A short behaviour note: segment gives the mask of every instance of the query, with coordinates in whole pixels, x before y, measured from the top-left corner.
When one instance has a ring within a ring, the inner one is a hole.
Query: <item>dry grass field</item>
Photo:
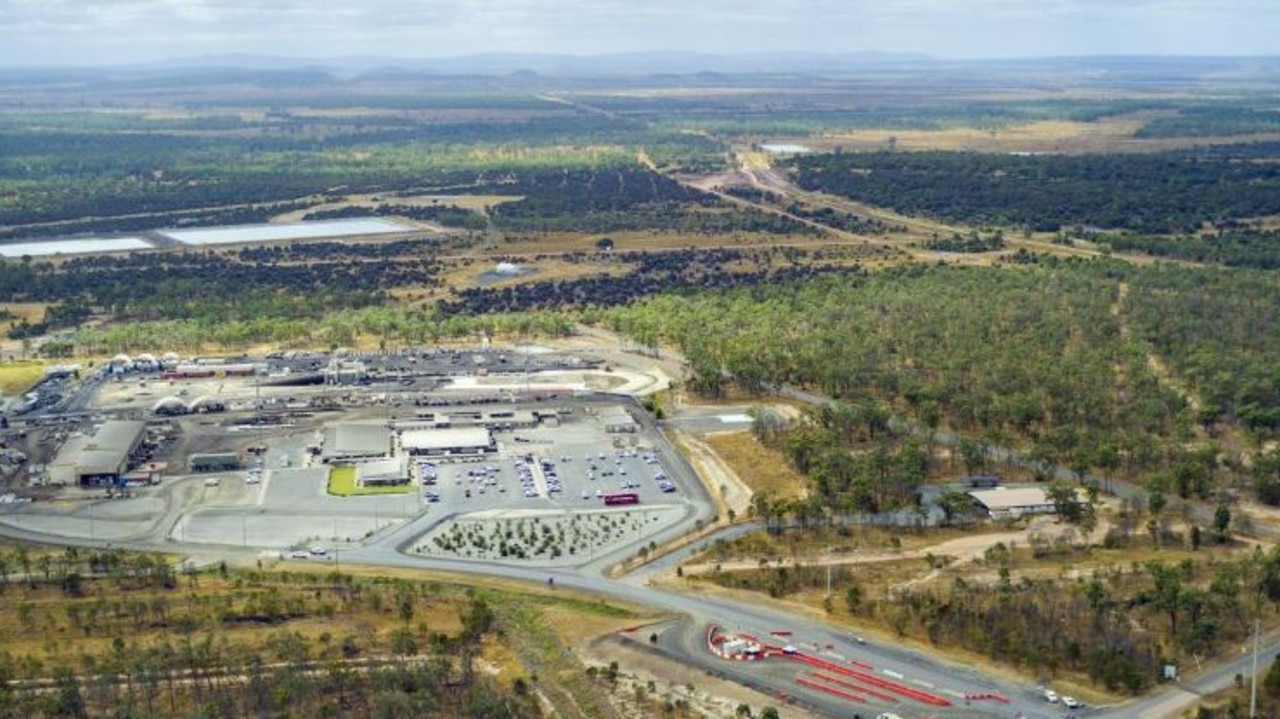
[[[748,432],[728,432],[705,435],[704,440],[752,491],[769,493],[780,499],[800,498],[807,495],[807,480],[793,468],[782,453],[760,443]]]
[[[1093,122],[1057,120],[1041,121],[990,129],[959,127],[935,130],[910,130],[876,129],[847,131],[800,139],[795,141],[817,151],[834,151],[837,147],[847,151],[866,151],[887,149],[893,137],[893,148],[902,151],[923,151],[927,150],[1008,153],[1043,153],[1070,154],[1167,151],[1205,143],[1207,138],[1137,138],[1133,134],[1145,124],[1165,112],[1147,111],[1103,118]],[[1276,140],[1279,136],[1275,132],[1213,138],[1212,142],[1237,144]]]
[[[42,361],[36,360],[20,360],[0,363],[0,396],[9,397],[15,397],[24,393],[44,376],[46,364]]]

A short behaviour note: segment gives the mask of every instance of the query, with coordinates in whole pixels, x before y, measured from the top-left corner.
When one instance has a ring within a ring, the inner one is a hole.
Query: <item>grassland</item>
[[[767,493],[784,500],[806,496],[809,480],[795,470],[783,453],[762,444],[749,432],[733,432],[729,433],[715,433],[705,436],[704,440],[747,486],[755,493]]]
[[[44,376],[46,363],[40,360],[17,360],[9,362],[0,362],[0,395],[7,397],[19,396],[32,386]]]
[[[414,489],[411,483],[394,485],[362,486],[357,483],[357,467],[349,465],[341,465],[330,468],[328,479],[327,490],[329,494],[345,497],[397,494],[411,493]]]

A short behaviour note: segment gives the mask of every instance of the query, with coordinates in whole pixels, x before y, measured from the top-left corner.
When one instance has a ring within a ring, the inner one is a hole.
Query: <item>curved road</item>
[[[716,539],[728,539],[757,528],[752,523],[731,526],[615,580],[606,576],[607,569],[632,554],[632,548],[620,549],[573,566],[542,568],[408,555],[405,550],[441,517],[424,515],[372,537],[362,548],[341,551],[340,562],[378,567],[402,567],[499,577],[545,584],[551,578],[557,587],[570,587],[690,617],[662,647],[675,656],[700,668],[759,688],[767,683],[753,668],[717,659],[701,648],[707,623],[764,635],[775,629],[792,632],[786,640],[804,651],[837,660],[853,659],[873,665],[888,676],[957,699],[955,708],[929,711],[940,716],[1056,718],[1063,714],[1060,706],[1047,704],[1029,683],[984,676],[969,666],[956,665],[906,648],[875,643],[863,644],[818,618],[793,614],[775,607],[704,594],[678,592],[649,584],[648,580]],[[36,542],[171,552],[180,547],[190,553],[191,561],[203,564],[226,560],[250,563],[260,555],[260,550],[252,547],[177,544],[163,539],[177,512],[172,493],[183,491],[181,485],[165,489],[165,510],[156,524],[165,531],[132,540],[107,542],[63,537],[0,524],[0,533]],[[1090,710],[1084,715],[1112,717],[1175,717],[1196,695],[1229,686],[1237,673],[1248,673],[1250,657],[1245,655],[1207,671],[1184,685],[1164,688],[1145,698],[1114,707]],[[714,510],[709,501],[691,502],[684,520],[653,539],[660,542],[670,540],[700,520],[706,521]],[[965,707],[959,696],[971,692],[998,692],[1011,698],[1012,704]],[[827,402],[827,398],[783,386],[778,392],[809,402]],[[830,714],[849,714],[848,705],[814,701],[815,708]],[[1280,647],[1280,636],[1269,636],[1265,646],[1266,662]],[[1014,453],[1001,449],[998,458],[1019,461]]]

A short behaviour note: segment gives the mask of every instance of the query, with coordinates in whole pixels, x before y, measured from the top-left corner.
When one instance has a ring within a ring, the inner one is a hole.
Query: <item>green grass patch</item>
[[[25,392],[44,376],[46,364],[41,361],[35,360],[24,360],[12,362],[0,363],[0,394],[7,396],[16,396]]]
[[[361,487],[357,485],[357,470],[355,466],[333,466],[329,473],[327,488],[328,493],[338,496],[361,496],[395,494],[402,494],[410,492],[413,488],[411,482],[401,485]]]

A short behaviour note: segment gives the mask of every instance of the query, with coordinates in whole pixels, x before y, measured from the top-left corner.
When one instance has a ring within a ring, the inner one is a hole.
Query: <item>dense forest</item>
[[[880,152],[861,154],[804,155],[792,161],[801,187],[826,192],[909,213],[980,224],[1007,224],[1054,232],[1063,226],[1080,225],[1162,234],[1197,230],[1205,223],[1280,213],[1280,170],[1274,163],[1240,161],[1227,150],[1219,150],[1215,156],[1202,156],[1192,151],[1149,155],[1008,155],[948,152]]]
[[[1103,474],[1154,474],[1183,496],[1209,496],[1218,467],[1215,457],[1186,449],[1192,428],[1220,423],[1267,435],[1279,428],[1280,380],[1270,359],[1280,350],[1273,319],[1280,316],[1280,281],[1268,273],[1241,274],[1182,268],[1139,268],[1114,262],[1045,260],[1019,269],[902,267],[874,273],[714,292],[663,296],[605,313],[599,320],[645,345],[674,344],[685,354],[692,372],[690,387],[705,394],[719,394],[726,374],[751,389],[788,382],[857,404],[871,402],[931,427],[948,426],[980,441],[1006,446],[1022,444],[1026,457]],[[1194,405],[1153,371],[1151,356],[1164,359],[1192,388]]]
[[[863,271],[858,265],[832,264],[799,264],[796,260],[812,257],[809,252],[770,250],[747,251],[735,249],[698,250],[690,249],[656,253],[638,252],[621,253],[613,257],[629,267],[623,275],[609,274],[566,280],[535,281],[495,288],[471,288],[457,291],[458,299],[441,303],[440,310],[446,314],[476,314],[538,310],[566,310],[624,305],[658,293],[745,287],[798,281],[805,278],[831,274],[856,274]]]
[[[392,117],[373,109],[338,116],[275,111],[252,123],[242,117],[192,132],[171,128],[166,121],[153,122],[142,112],[105,113],[73,112],[41,116],[0,114],[0,191],[0,225],[20,225],[155,213],[166,215],[199,208],[293,200],[341,189],[347,192],[397,190],[491,183],[493,178],[517,170],[588,168],[633,163],[640,147],[660,166],[716,167],[724,163],[720,145],[704,136],[650,129],[638,122],[575,112],[553,103],[540,102],[511,117],[505,109],[484,106],[491,99],[479,98],[473,112],[460,118],[407,114]],[[118,220],[82,229],[97,231],[137,229]]]
[[[1149,121],[1134,133],[1139,138],[1208,137],[1280,132],[1280,109],[1275,106],[1228,105],[1182,107],[1175,115],[1158,117]]]
[[[1125,233],[1084,233],[1087,239],[1120,252],[1135,252],[1163,258],[1238,267],[1272,270],[1280,269],[1280,232],[1272,230],[1232,229],[1205,235],[1185,235],[1165,237]]]
[[[241,261],[233,256],[211,252],[141,253],[120,257],[88,257],[69,260],[59,266],[44,262],[0,264],[0,299],[11,302],[32,301],[73,305],[106,312],[117,319],[140,320],[199,318],[211,322],[279,318],[315,318],[335,309],[367,306],[382,301],[385,290],[406,285],[433,287],[439,266],[431,253],[409,262],[404,254],[396,261],[354,261],[344,253],[327,261],[293,262],[290,254],[278,254],[257,250],[249,251],[254,261]],[[433,253],[435,245],[427,244],[420,248]],[[322,247],[313,245],[306,253],[316,253]]]

